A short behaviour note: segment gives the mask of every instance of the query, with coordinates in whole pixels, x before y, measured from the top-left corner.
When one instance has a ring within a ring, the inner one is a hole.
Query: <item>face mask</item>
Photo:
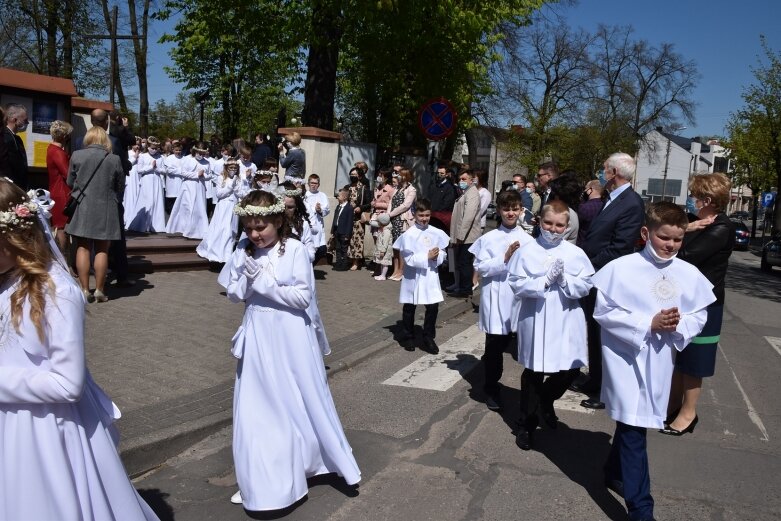
[[[384,178],[382,177],[378,177],[376,178],[376,182],[379,186],[380,185],[384,184]]]
[[[653,261],[657,264],[663,264],[671,261],[677,254],[677,252],[669,258],[664,258],[658,255],[658,254],[651,244],[650,238],[646,243],[645,250]]]
[[[29,124],[29,122],[27,122],[21,125],[17,125],[16,128],[17,132],[24,132],[27,128]]]
[[[465,190],[467,189],[469,185],[468,182],[464,181],[459,181],[459,187],[461,190]]]
[[[534,193],[535,190],[533,188],[529,188],[527,187],[526,189],[527,193],[531,194]]]
[[[154,148],[149,148],[148,150],[151,155],[156,155],[158,151],[158,149]]]
[[[201,161],[203,159],[203,155],[199,154],[196,154],[195,156],[196,160]]]
[[[583,201],[587,201],[588,200],[591,193],[591,189],[587,190],[582,193],[582,199]]]
[[[697,199],[691,196],[690,195],[687,199],[686,204],[686,211],[691,214],[696,215],[694,216],[698,215],[700,209],[696,208],[696,203]]]
[[[356,176],[350,176],[350,182],[353,183],[354,183],[358,181],[358,177]]]
[[[563,237],[563,233],[557,233],[547,230],[540,228],[540,236],[543,240],[545,242],[552,245],[557,245],[562,241]]]
[[[229,155],[223,154],[222,156],[224,161],[227,161],[230,157]]]

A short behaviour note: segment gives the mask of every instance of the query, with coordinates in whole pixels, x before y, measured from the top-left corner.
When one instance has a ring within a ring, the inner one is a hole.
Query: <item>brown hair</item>
[[[302,138],[298,132],[293,132],[287,135],[286,134],[286,139],[294,146],[298,146],[301,144]]]
[[[519,192],[515,190],[506,190],[499,193],[497,199],[496,206],[501,209],[504,208],[510,208],[514,206],[522,206],[522,200]]]
[[[412,171],[408,168],[403,167],[399,171],[399,175],[402,182],[411,183],[414,179],[414,177]]]
[[[15,258],[16,265],[13,269],[19,276],[19,283],[11,298],[11,317],[15,330],[19,332],[21,318],[24,312],[23,308],[25,300],[29,301],[30,309],[29,315],[35,327],[41,342],[45,337],[44,326],[45,294],[53,295],[55,287],[47,269],[52,261],[52,254],[42,229],[35,216],[25,218],[35,220],[30,226],[12,226],[3,228],[2,237],[6,240],[8,250]],[[21,188],[8,180],[0,179],[0,208],[5,209],[13,208],[30,200]]]
[[[684,210],[674,203],[667,201],[660,201],[649,205],[646,210],[645,217],[645,226],[650,230],[655,230],[662,226],[667,225],[679,228],[686,230],[688,225],[688,219]]]
[[[278,201],[275,195],[269,192],[262,190],[253,190],[242,199],[239,204],[242,208],[248,206],[255,206],[266,207],[275,205]],[[266,218],[278,218],[281,224],[277,229],[280,244],[279,255],[282,256],[285,252],[285,243],[291,232],[289,221],[284,217],[284,207],[281,212],[263,216]],[[255,248],[254,244],[248,240],[245,250],[248,255],[252,255]],[[255,216],[245,216],[240,218],[243,225],[245,221],[257,217]]]
[[[720,173],[701,173],[693,176],[689,182],[689,192],[698,199],[710,198],[713,205],[720,211],[724,211],[729,201],[732,184],[728,177],[724,174]]]

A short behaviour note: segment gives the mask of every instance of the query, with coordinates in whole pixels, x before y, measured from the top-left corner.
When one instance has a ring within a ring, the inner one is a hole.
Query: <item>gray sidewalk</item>
[[[196,441],[231,422],[233,381],[236,361],[230,354],[230,340],[242,320],[243,304],[230,304],[216,280],[218,274],[205,271],[148,274],[131,289],[109,289],[110,302],[88,305],[86,324],[87,362],[94,378],[123,411],[118,424],[122,439],[120,447],[128,472],[136,475],[156,466]],[[332,272],[330,266],[318,266],[315,271],[320,308],[333,352],[325,361],[331,373],[345,369],[385,348],[401,348],[394,342],[392,328],[400,318],[401,307],[398,303],[399,282],[375,281],[368,270],[353,272]],[[447,298],[440,308],[440,323],[472,309],[470,301]]]

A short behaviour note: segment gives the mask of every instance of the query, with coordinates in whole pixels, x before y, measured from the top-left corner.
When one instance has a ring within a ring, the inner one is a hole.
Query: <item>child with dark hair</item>
[[[307,494],[307,477],[336,472],[351,486],[359,482],[360,473],[338,418],[328,386],[314,319],[311,315],[314,281],[312,266],[306,249],[299,241],[290,239],[283,198],[264,191],[252,191],[235,208],[247,235],[240,243],[220,277],[231,302],[244,301],[246,306],[243,322],[233,339],[232,353],[238,359],[233,408],[233,454],[239,490],[230,500],[250,511],[279,510],[294,503]]]
[[[449,237],[442,231],[429,225],[431,214],[431,204],[427,199],[418,198],[415,203],[415,224],[402,234],[393,244],[393,249],[398,250],[404,262],[403,274],[400,291],[400,302],[403,306],[402,315],[403,325],[402,342],[406,343],[405,350],[414,351],[414,347],[409,342],[414,339],[414,319],[415,309],[418,304],[424,305],[426,309],[423,330],[423,345],[425,350],[434,355],[440,351],[434,340],[436,334],[435,329],[438,312],[438,303],[443,300],[438,273],[438,268],[445,260]]]
[[[616,421],[616,429],[610,453],[604,469],[606,486],[624,497],[630,520],[653,519],[653,498],[651,494],[646,439],[646,428],[663,428],[667,411],[675,352],[683,350],[702,330],[706,322],[708,306],[716,300],[711,283],[691,264],[676,258],[688,225],[688,220],[683,210],[672,202],[657,202],[647,207],[645,224],[640,231],[646,245],[643,251],[621,257],[605,265],[592,279],[597,291],[594,319],[601,325],[602,358],[604,369],[601,397],[611,418]],[[688,429],[693,430],[696,420]]]
[[[338,204],[334,212],[334,217],[331,228],[332,240],[332,245],[334,256],[333,271],[346,271],[350,269],[347,253],[348,248],[353,231],[354,211],[349,199],[349,186],[345,186],[339,190],[337,197]]]

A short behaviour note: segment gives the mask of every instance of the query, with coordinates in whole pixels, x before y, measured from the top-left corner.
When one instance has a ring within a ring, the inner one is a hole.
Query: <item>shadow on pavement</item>
[[[309,489],[322,485],[328,485],[344,495],[351,498],[359,496],[358,485],[347,485],[343,478],[334,473],[330,473],[313,477],[307,479],[307,484]],[[252,519],[263,520],[273,520],[280,519],[289,515],[305,503],[308,499],[308,494],[295,503],[283,509],[266,511],[250,511],[245,509],[245,513]]]
[[[605,488],[602,470],[610,449],[610,437],[607,433],[576,429],[570,429],[565,423],[559,422],[556,430],[538,430],[534,442],[533,450],[542,454],[555,465],[572,481],[583,487],[595,503],[610,520],[624,520],[628,517],[622,503]]]
[[[726,288],[741,294],[752,297],[769,300],[776,302],[781,302],[781,271],[777,267],[770,272],[763,272],[759,268],[742,264],[732,263],[729,267],[726,278]]]
[[[121,287],[116,284],[116,282],[106,285],[106,294],[109,296],[110,300],[116,300],[128,297],[137,297],[144,291],[154,288],[155,286],[142,278],[130,278],[136,283],[132,286],[128,287]]]
[[[166,500],[170,495],[157,489],[138,489],[139,494],[155,513],[159,517],[160,521],[174,521],[175,518],[173,508],[168,504]]]

